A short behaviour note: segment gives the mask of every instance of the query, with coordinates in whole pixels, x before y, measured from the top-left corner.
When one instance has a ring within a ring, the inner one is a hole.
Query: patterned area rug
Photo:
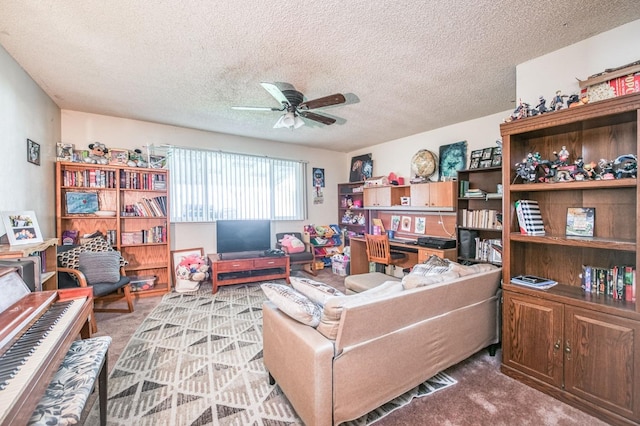
[[[192,293],[171,293],[164,296],[162,301],[147,317],[133,335],[109,376],[108,425],[141,425],[303,425],[278,386],[268,384],[267,374],[262,361],[262,305],[265,297],[258,284],[222,287],[215,296],[211,294],[211,286],[202,286],[199,291]],[[415,397],[426,395],[457,383],[451,376],[440,373],[417,387],[348,425],[358,426],[370,424],[396,409],[407,404]],[[95,404],[85,424],[98,424],[98,408]]]

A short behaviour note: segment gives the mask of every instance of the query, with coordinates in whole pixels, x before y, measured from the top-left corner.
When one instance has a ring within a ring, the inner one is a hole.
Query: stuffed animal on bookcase
[[[129,150],[129,155],[128,153],[129,158],[127,164],[128,166],[133,167],[147,167],[148,165],[147,161],[144,160],[144,157],[141,150],[139,149],[135,149],[133,150]]]
[[[105,156],[109,152],[105,144],[99,142],[95,142],[88,145],[90,152],[88,156],[84,160],[84,162],[92,164],[96,164],[105,165],[109,164],[109,159]]]

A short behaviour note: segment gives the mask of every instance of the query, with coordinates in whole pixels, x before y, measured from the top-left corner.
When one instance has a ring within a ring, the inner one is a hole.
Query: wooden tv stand
[[[218,254],[209,254],[209,258],[212,265],[212,273],[213,295],[217,292],[219,286],[261,281],[276,279],[285,279],[287,283],[290,283],[290,267],[289,256],[275,257],[260,257],[229,259],[219,259]]]

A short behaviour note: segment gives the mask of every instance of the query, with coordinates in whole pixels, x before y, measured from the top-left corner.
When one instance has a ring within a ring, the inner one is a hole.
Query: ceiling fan
[[[261,107],[239,106],[232,106],[232,109],[241,110],[270,111],[283,111],[284,113],[278,120],[273,128],[299,128],[305,124],[301,117],[315,121],[327,125],[331,125],[337,121],[333,118],[321,115],[311,111],[315,109],[345,103],[346,100],[343,94],[339,93],[311,100],[304,102],[304,95],[300,92],[294,89],[281,90],[279,87],[272,83],[261,82],[260,84],[282,105],[279,107]]]

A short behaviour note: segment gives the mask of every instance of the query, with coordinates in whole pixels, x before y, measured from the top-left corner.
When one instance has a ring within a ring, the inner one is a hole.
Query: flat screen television
[[[271,248],[271,224],[270,220],[218,220],[216,223],[216,232],[217,254],[262,252]]]

